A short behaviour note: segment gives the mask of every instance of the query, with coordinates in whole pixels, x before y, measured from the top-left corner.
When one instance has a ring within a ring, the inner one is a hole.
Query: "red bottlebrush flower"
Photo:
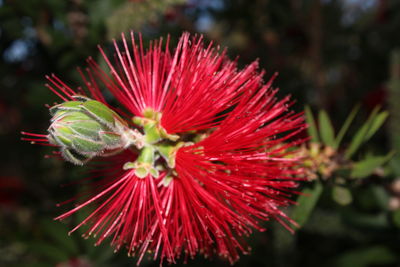
[[[173,262],[182,256],[193,257],[198,253],[208,256],[215,254],[228,258],[232,263],[249,250],[244,239],[255,229],[263,232],[262,222],[274,218],[290,230],[295,223],[280,210],[293,202],[289,198],[294,193],[301,168],[293,150],[302,141],[293,137],[305,127],[302,116],[288,110],[291,103],[288,96],[280,101],[275,96],[278,90],[270,88],[275,75],[266,83],[262,82],[264,72],[257,72],[258,63],[254,62],[242,70],[238,70],[235,62],[226,58],[225,51],[219,53],[211,44],[204,48],[202,37],[190,38],[188,33],[183,34],[174,52],[170,52],[168,38],[164,49],[161,40],[152,42],[146,51],[140,38],[138,46],[131,32],[131,45],[122,34],[121,48],[115,41],[115,63],[100,49],[111,72],[102,69],[93,59],[89,58],[87,73],[81,73],[86,89],[73,90],[54,75],[47,78],[52,84],[47,86],[65,102],[50,109],[53,117],[48,135],[34,135],[30,140],[49,141],[51,145],[60,146],[64,158],[80,165],[95,157],[101,157],[93,175],[104,177],[97,193],[56,219],[64,219],[85,206],[97,205],[94,211],[71,232],[85,224],[90,225],[87,235],[98,235],[98,244],[108,237],[116,250],[126,247],[130,255],[137,255],[139,264],[146,252],[152,253],[154,258]],[[100,90],[101,86],[109,90],[123,106],[118,109],[124,118],[133,117],[132,122],[125,122],[116,112],[111,110]]]

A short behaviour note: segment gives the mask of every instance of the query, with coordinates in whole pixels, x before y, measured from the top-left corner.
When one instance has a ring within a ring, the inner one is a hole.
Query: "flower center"
[[[135,117],[132,119],[133,123],[142,128],[143,132],[142,138],[133,142],[140,151],[138,158],[133,162],[126,162],[123,167],[125,170],[130,169],[135,169],[135,175],[140,178],[145,178],[150,174],[155,178],[159,178],[159,171],[166,171],[167,173],[164,179],[164,185],[168,185],[174,175],[176,177],[175,166],[175,160],[178,149],[184,146],[192,145],[194,142],[187,142],[179,141],[180,137],[179,135],[169,134],[167,132],[161,125],[161,121],[162,113],[155,111],[148,107],[143,113],[143,117]]]

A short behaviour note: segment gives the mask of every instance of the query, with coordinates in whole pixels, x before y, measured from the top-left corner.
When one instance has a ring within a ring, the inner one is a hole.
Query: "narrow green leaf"
[[[345,159],[350,159],[352,155],[356,152],[363,142],[364,137],[367,131],[367,127],[364,127],[365,125],[364,126],[360,128],[354,136],[348,148],[345,153]]]
[[[365,137],[364,140],[365,141],[369,140],[383,124],[386,120],[389,114],[387,111],[383,111],[378,114],[371,123],[370,127],[367,132]]]
[[[297,201],[298,205],[294,208],[291,218],[295,221],[301,226],[304,226],[315,207],[318,201],[323,190],[323,186],[320,182],[316,181],[313,187],[314,188],[307,188],[302,192],[303,194],[298,197]]]
[[[362,127],[357,131],[352,140],[349,147],[348,148],[345,153],[345,159],[350,159],[351,157],[358,149],[364,141],[370,127],[372,123],[375,119],[379,110],[379,107],[376,107],[371,113],[369,117]]]
[[[353,121],[360,107],[360,105],[356,105],[352,110],[349,115],[346,119],[337,136],[335,140],[335,143],[334,148],[337,149],[340,145],[341,142],[349,127]]]
[[[393,156],[395,152],[394,153],[393,151],[388,154],[384,156],[372,156],[365,159],[354,164],[350,175],[353,178],[363,178],[367,177],[372,174],[375,169],[381,166],[390,160]]]
[[[352,195],[349,189],[341,186],[334,186],[332,190],[332,196],[333,200],[339,204],[344,206],[350,204],[352,201],[353,200]]]
[[[319,123],[320,135],[323,143],[326,145],[333,147],[335,144],[334,130],[330,119],[328,115],[325,110],[321,110],[319,113]]]
[[[312,142],[319,142],[319,138],[318,131],[311,109],[309,106],[305,106],[305,115],[306,122],[308,125],[308,126],[307,130]]]

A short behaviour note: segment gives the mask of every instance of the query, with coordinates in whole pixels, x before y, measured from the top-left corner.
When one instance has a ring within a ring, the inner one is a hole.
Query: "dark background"
[[[67,163],[44,157],[52,150],[20,141],[20,130],[45,134],[50,117],[44,105],[58,99],[44,87],[46,74],[55,73],[75,88],[81,81],[75,67],[84,65],[85,57],[99,58],[97,44],[108,47],[112,38],[119,38],[119,32],[142,31],[145,41],[170,34],[175,43],[183,31],[199,32],[223,47],[227,46],[231,59],[239,55],[239,65],[244,66],[257,59],[267,72],[267,78],[277,70],[280,74],[275,84],[281,88],[280,95],[292,94],[297,101],[294,108],[301,111],[307,103],[316,111],[323,108],[330,114],[335,129],[341,125],[354,105],[359,103],[362,108],[353,125],[359,125],[377,104],[397,115],[396,106],[387,106],[387,100],[397,101],[388,88],[388,81],[398,74],[390,71],[392,55],[400,45],[400,1],[392,0],[231,0],[138,0],[134,1],[112,0],[23,0],[0,0],[0,134],[1,140],[0,167],[0,266],[133,266],[136,260],[126,257],[125,251],[114,254],[107,243],[99,247],[93,247],[94,240],[83,240],[78,232],[68,237],[66,232],[80,219],[75,217],[63,223],[52,221],[69,207],[56,207],[56,203],[69,199],[79,191],[79,186],[66,185],[82,179],[82,170]],[[343,206],[333,202],[328,196],[330,191],[326,189],[306,225],[293,236],[276,223],[267,223],[267,233],[255,232],[249,241],[254,247],[251,255],[241,257],[236,266],[400,266],[400,222],[393,217],[400,207],[389,205],[399,199],[399,188],[391,188],[397,176],[396,170],[383,177],[370,179],[352,190],[356,200],[350,205]],[[395,141],[399,133],[394,130],[398,124],[394,115],[367,145],[364,152],[384,153],[400,147]],[[189,266],[211,265],[229,266],[219,259],[207,260],[200,258],[188,262]],[[156,266],[159,264],[144,260],[143,266]],[[394,170],[400,161],[393,159],[391,165]]]

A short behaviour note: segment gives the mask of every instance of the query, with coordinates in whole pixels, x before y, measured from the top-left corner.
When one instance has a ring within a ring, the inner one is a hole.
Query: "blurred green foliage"
[[[305,109],[306,119],[309,126],[307,130],[311,141],[300,148],[299,152],[304,162],[305,174],[305,178],[312,181],[312,188],[305,188],[302,193],[298,198],[298,205],[294,210],[292,216],[300,225],[304,225],[310,215],[315,207],[323,190],[331,190],[333,200],[340,205],[345,206],[351,204],[353,200],[352,191],[352,187],[356,188],[361,185],[362,179],[370,178],[373,174],[384,178],[385,174],[382,169],[387,162],[393,158],[394,151],[382,156],[373,155],[369,153],[363,159],[356,161],[352,159],[361,146],[367,142],[379,129],[388,117],[388,111],[379,111],[379,107],[374,108],[367,120],[355,133],[346,147],[340,147],[341,141],[349,129],[350,123],[354,120],[358,107],[354,108],[345,121],[338,134],[336,135],[330,118],[324,109],[319,111],[318,118],[318,127],[310,109],[307,105]]]
[[[0,113],[1,158],[0,189],[0,266],[131,266],[135,263],[122,251],[114,255],[110,246],[93,247],[94,240],[83,240],[78,232],[68,236],[67,232],[82,219],[76,217],[62,223],[51,220],[68,207],[56,207],[56,203],[78,194],[83,186],[76,186],[77,181],[82,181],[82,169],[43,156],[51,151],[45,147],[33,146],[20,141],[19,131],[45,132],[50,116],[43,103],[53,104],[58,99],[44,87],[46,74],[55,73],[74,88],[80,85],[80,79],[75,67],[84,65],[86,57],[100,58],[96,45],[111,46],[110,40],[131,29],[142,32],[145,41],[169,34],[175,43],[182,31],[201,32],[206,38],[229,48],[228,53],[233,58],[240,54],[239,65],[243,66],[258,58],[260,66],[268,71],[266,79],[276,71],[280,73],[275,85],[281,88],[280,95],[292,94],[297,101],[295,107],[300,111],[305,104],[313,107],[305,109],[311,139],[302,152],[312,154],[317,165],[313,170],[312,182],[303,184],[297,206],[287,212],[299,221],[301,228],[292,236],[274,221],[268,224],[269,232],[255,233],[248,239],[254,249],[251,255],[242,257],[236,266],[399,266],[400,217],[400,157],[394,152],[399,151],[399,85],[400,69],[399,56],[400,38],[396,38],[400,25],[400,0],[289,0],[283,1],[261,0],[252,1],[234,0],[67,0],[1,0],[0,5]],[[199,258],[189,262],[191,266],[215,265],[228,267],[228,263],[215,259],[211,261]],[[158,266],[147,259],[142,266]]]

